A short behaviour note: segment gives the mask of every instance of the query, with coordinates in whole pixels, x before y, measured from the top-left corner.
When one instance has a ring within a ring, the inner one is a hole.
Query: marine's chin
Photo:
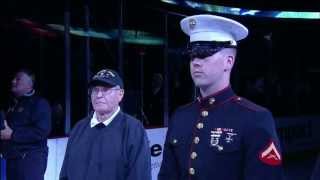
[[[193,78],[194,85],[197,87],[199,87],[206,86],[206,82],[205,82],[202,80],[197,78]]]

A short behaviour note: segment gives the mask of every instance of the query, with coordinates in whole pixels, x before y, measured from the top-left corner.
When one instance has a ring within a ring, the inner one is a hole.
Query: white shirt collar
[[[105,126],[108,126],[115,117],[120,111],[120,107],[118,106],[117,110],[107,119],[102,122]],[[91,119],[90,123],[90,127],[92,128],[96,126],[96,125],[100,123],[97,119],[96,117],[96,113],[95,111]]]

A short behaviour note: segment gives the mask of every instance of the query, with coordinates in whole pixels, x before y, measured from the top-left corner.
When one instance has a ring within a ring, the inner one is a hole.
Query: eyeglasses
[[[100,87],[94,87],[91,89],[91,93],[93,96],[97,96],[99,92],[104,96],[109,95],[113,92],[118,90],[122,90],[120,88],[116,88]]]

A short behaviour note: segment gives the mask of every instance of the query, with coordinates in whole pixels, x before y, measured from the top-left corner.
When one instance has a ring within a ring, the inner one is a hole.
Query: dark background
[[[185,15],[208,13],[182,7],[172,6],[156,0],[121,1],[114,0],[102,1],[95,0],[79,1],[65,1],[59,0],[35,1],[2,0],[0,7],[0,49],[1,55],[0,78],[0,109],[6,109],[6,104],[10,96],[9,90],[10,82],[16,70],[22,67],[31,68],[37,75],[37,91],[48,99],[53,109],[53,120],[54,128],[51,137],[67,135],[64,125],[65,115],[65,59],[64,33],[49,27],[48,24],[56,24],[63,25],[65,12],[70,12],[70,26],[74,28],[85,28],[85,4],[89,7],[89,26],[92,31],[108,34],[111,30],[121,29],[134,31],[132,37],[138,37],[141,31],[151,33],[154,37],[163,39],[164,43],[160,45],[153,45],[124,42],[120,45],[118,35],[111,39],[105,39],[91,36],[89,40],[91,62],[88,68],[85,61],[86,38],[82,36],[70,35],[71,77],[71,127],[87,114],[88,100],[85,71],[89,69],[91,75],[97,71],[106,67],[119,70],[119,59],[123,58],[122,73],[125,84],[125,99],[122,105],[124,110],[143,121],[146,127],[162,127],[166,116],[171,114],[176,107],[192,101],[195,97],[193,85],[189,73],[189,59],[181,54],[189,39],[180,31],[179,22]],[[304,123],[305,117],[314,117],[318,122],[319,112],[318,103],[320,99],[318,82],[320,70],[319,45],[320,39],[320,20],[292,19],[279,19],[243,16],[223,15],[239,21],[248,27],[250,31],[248,38],[240,42],[238,55],[232,77],[232,86],[238,95],[245,97],[271,110],[277,121],[279,133],[284,143],[290,147],[295,142],[293,137],[299,137],[301,131],[294,131],[292,136],[292,129],[285,129],[288,124],[280,119],[290,119]],[[272,0],[255,1],[249,0],[228,0],[206,1],[197,1],[202,2],[251,9],[269,10],[312,11],[320,11],[318,1],[294,1],[284,0],[280,1]],[[312,170],[314,161],[320,145],[319,141],[311,143],[319,145],[311,148],[306,147],[290,155],[290,150],[286,150],[287,174],[294,174],[291,179],[306,179]],[[167,77],[168,103],[164,102],[165,75]],[[121,15],[120,10],[122,10],[123,19],[122,26],[118,25]],[[302,129],[313,125],[308,124],[296,127]],[[307,134],[305,138],[314,138],[314,134]]]
[[[319,86],[317,82],[320,70],[320,65],[318,56],[319,30],[319,20],[276,19],[253,17],[241,17],[226,15],[239,21],[246,25],[250,31],[249,37],[240,44],[239,53],[232,80],[233,87],[237,93],[271,109],[275,116],[319,115],[318,107],[314,105],[319,99]],[[64,103],[64,85],[65,69],[64,58],[64,39],[63,32],[49,28],[48,24],[64,25],[64,13],[67,8],[71,15],[70,26],[76,28],[85,28],[85,17],[84,4],[88,4],[90,12],[90,28],[95,31],[104,33],[119,28],[119,1],[114,1],[103,2],[94,0],[90,1],[41,1],[32,1],[24,2],[12,0],[2,2],[1,8],[2,12],[0,30],[2,62],[1,69],[1,106],[5,107],[8,91],[8,86],[15,70],[21,67],[28,67],[36,72],[39,92],[48,98],[52,104]],[[175,107],[193,99],[193,89],[188,72],[188,58],[182,56],[181,52],[186,44],[187,38],[181,31],[178,24],[184,15],[202,13],[195,10],[172,6],[158,1],[140,1],[131,2],[123,1],[123,29],[148,32],[154,36],[164,38],[168,37],[168,46],[162,45],[157,46],[123,43],[122,55],[123,59],[123,68],[129,104],[140,101],[141,91],[141,76],[143,76],[144,87],[143,96],[145,106],[149,106],[152,100],[157,100],[152,97],[152,83],[157,83],[157,77],[164,75],[164,57],[168,56],[169,98],[170,113]],[[108,67],[118,69],[118,63],[119,55],[118,50],[119,42],[115,39],[90,38],[91,60],[90,68],[85,66],[85,37],[71,35],[71,47],[72,103],[73,121],[82,117],[86,114],[86,79],[84,71],[87,67],[93,73],[104,67]],[[216,1],[216,4],[225,4],[229,6],[244,6],[245,8],[286,10],[315,10],[317,4],[312,2],[306,3],[299,1],[259,1],[259,3],[252,1],[230,1]],[[161,112],[156,118],[150,117],[151,124],[162,125]],[[139,114],[132,106],[128,106],[133,113]],[[167,15],[167,29],[165,29],[165,15]],[[140,68],[143,60],[143,69]],[[172,14],[174,10],[178,15]]]

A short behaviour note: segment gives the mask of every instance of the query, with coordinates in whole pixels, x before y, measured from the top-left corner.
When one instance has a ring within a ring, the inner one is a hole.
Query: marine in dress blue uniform
[[[236,95],[229,84],[230,73],[234,63],[236,53],[237,41],[245,38],[248,33],[247,28],[238,22],[223,17],[210,15],[194,15],[181,20],[181,29],[190,36],[189,52],[191,60],[190,65],[190,70],[193,81],[200,90],[201,96],[195,101],[177,109],[170,120],[165,143],[162,165],[158,176],[159,180],[257,180],[278,180],[283,178],[282,169],[282,158],[278,139],[275,128],[274,120],[270,111],[246,99]]]

